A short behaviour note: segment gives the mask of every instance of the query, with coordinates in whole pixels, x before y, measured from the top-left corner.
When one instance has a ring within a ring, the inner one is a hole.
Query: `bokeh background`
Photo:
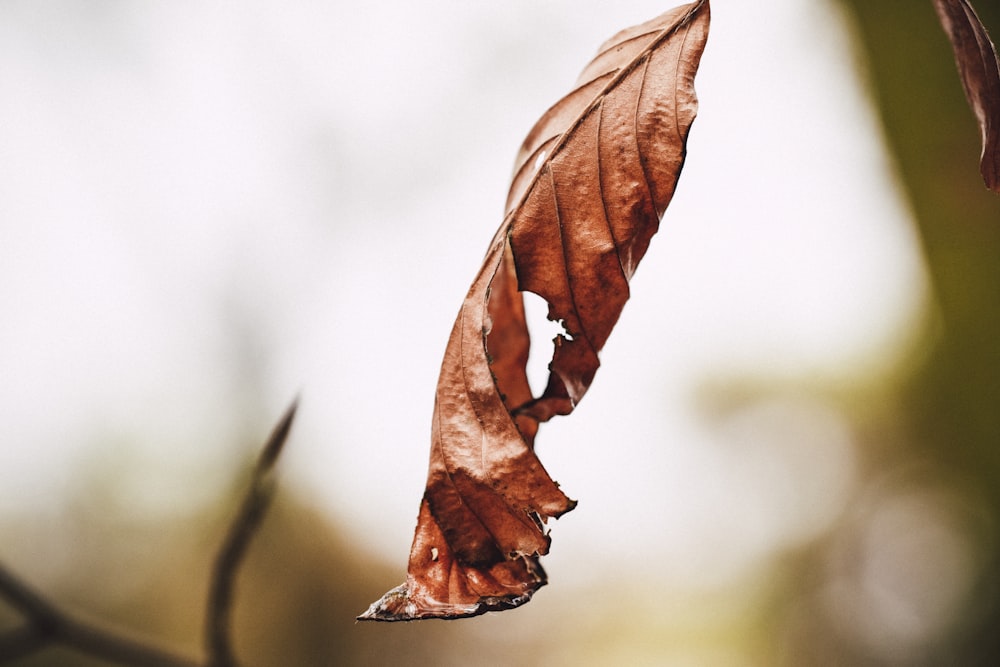
[[[295,394],[303,403],[281,467],[279,494],[238,580],[236,649],[247,665],[802,665],[997,664],[1000,611],[1000,199],[984,190],[978,175],[979,136],[930,3],[907,0],[718,0],[697,86],[702,105],[677,195],[633,283],[633,297],[604,352],[597,381],[575,414],[543,426],[537,445],[545,466],[580,507],[551,525],[550,584],[522,609],[454,623],[355,625],[354,616],[402,578],[426,470],[433,388],[451,322],[500,218],[514,152],[537,117],[564,93],[604,38],[669,8],[647,0],[607,3],[564,0],[239,3],[4,0],[0,19],[0,561],[66,606],[198,655],[209,567],[259,444]],[[18,662],[23,665],[102,665],[56,648]],[[543,358],[551,335],[536,300],[530,304]],[[1000,33],[1000,6],[978,2],[986,26]],[[0,603],[0,628],[16,627],[17,615]],[[546,359],[532,358],[533,379],[541,384]]]

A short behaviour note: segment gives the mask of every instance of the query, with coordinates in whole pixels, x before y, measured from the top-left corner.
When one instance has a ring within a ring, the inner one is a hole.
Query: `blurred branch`
[[[208,654],[206,662],[178,655],[156,646],[148,639],[135,637],[122,630],[104,627],[93,621],[80,619],[60,608],[0,564],[0,597],[23,616],[26,622],[21,626],[0,634],[0,663],[7,663],[56,643],[86,654],[120,664],[156,667],[236,667],[230,637],[231,613],[235,576],[249,543],[259,527],[273,496],[274,484],[273,469],[290,431],[298,403],[296,398],[269,436],[253,470],[249,488],[215,561],[210,585],[205,638]]]
[[[130,637],[122,631],[99,627],[93,622],[80,620],[61,610],[0,565],[0,595],[25,616],[28,624],[0,636],[0,662],[8,662],[43,648],[52,643],[58,643],[84,653],[122,664],[147,665],[151,667],[198,667],[199,663],[157,647],[147,640]]]
[[[292,424],[298,403],[296,398],[273,430],[259,457],[253,472],[248,489],[214,564],[209,594],[206,618],[206,646],[211,667],[232,667],[237,664],[232,651],[230,633],[232,601],[235,577],[240,563],[272,500],[274,487],[274,465],[283,448]]]

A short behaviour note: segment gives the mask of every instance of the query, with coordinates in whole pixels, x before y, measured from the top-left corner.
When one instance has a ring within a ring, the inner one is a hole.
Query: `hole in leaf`
[[[553,353],[553,339],[560,334],[569,339],[570,337],[566,332],[560,322],[556,322],[548,319],[548,303],[541,297],[531,292],[523,292],[526,320],[531,340],[531,347],[526,368],[528,380],[534,396],[539,396],[544,390],[548,380],[549,371],[548,367],[551,361]]]

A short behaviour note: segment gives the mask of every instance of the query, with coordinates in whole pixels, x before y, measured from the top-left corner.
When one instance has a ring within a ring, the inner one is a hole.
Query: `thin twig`
[[[30,654],[43,648],[49,640],[41,630],[34,624],[29,623],[22,626],[6,632],[0,635],[0,663],[9,662]]]
[[[251,540],[255,534],[272,500],[274,487],[273,468],[287,438],[297,409],[298,400],[296,398],[273,430],[259,457],[252,474],[249,487],[214,563],[207,606],[205,640],[211,667],[233,667],[237,664],[232,648],[230,628],[233,592],[236,573]]]
[[[155,646],[151,640],[131,636],[122,630],[101,626],[93,621],[79,619],[59,608],[0,564],[0,596],[25,617],[27,622],[21,626],[0,634],[0,663],[6,663],[56,643],[89,655],[120,664],[148,667],[203,667],[203,663]],[[252,474],[250,486],[214,563],[207,613],[206,640],[209,667],[236,667],[229,634],[233,588],[236,572],[250,542],[260,524],[273,496],[273,468],[289,434],[298,403],[295,399],[271,434],[262,451]]]
[[[150,640],[134,638],[119,630],[100,627],[93,622],[79,620],[56,606],[0,565],[0,595],[27,618],[28,624],[0,636],[0,663],[7,662],[41,649],[51,643],[58,643],[90,655],[122,664],[141,665],[153,667],[198,667],[198,662],[153,645]]]

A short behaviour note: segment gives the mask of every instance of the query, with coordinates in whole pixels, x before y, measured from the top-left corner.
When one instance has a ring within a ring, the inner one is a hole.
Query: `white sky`
[[[141,513],[200,499],[226,481],[235,456],[259,440],[298,391],[303,404],[286,459],[284,484],[313,493],[318,504],[364,533],[365,542],[404,568],[426,470],[431,404],[441,355],[459,303],[499,222],[514,153],[536,118],[564,93],[604,38],[668,9],[660,3],[514,0],[506,3],[386,0],[379,3],[133,3],[0,3],[0,474],[0,507],[17,512],[57,507],[81,471],[130,460],[123,501]],[[608,345],[594,386],[576,414],[543,427],[538,443],[545,467],[581,505],[553,526],[553,553],[547,562],[582,576],[595,559],[629,558],[634,571],[670,569],[679,578],[737,575],[782,547],[820,532],[845,503],[855,478],[850,426],[829,406],[806,396],[777,397],[717,425],[704,419],[694,398],[703,382],[756,377],[824,377],[845,381],[893,364],[926,299],[926,282],[912,232],[858,78],[842,17],[816,0],[774,0],[763,13],[750,2],[715,0],[710,40],[697,81],[701,107],[677,195],[633,283],[633,297]],[[247,358],[261,363],[256,378],[239,374]],[[233,434],[249,439],[244,449],[233,449]]]

